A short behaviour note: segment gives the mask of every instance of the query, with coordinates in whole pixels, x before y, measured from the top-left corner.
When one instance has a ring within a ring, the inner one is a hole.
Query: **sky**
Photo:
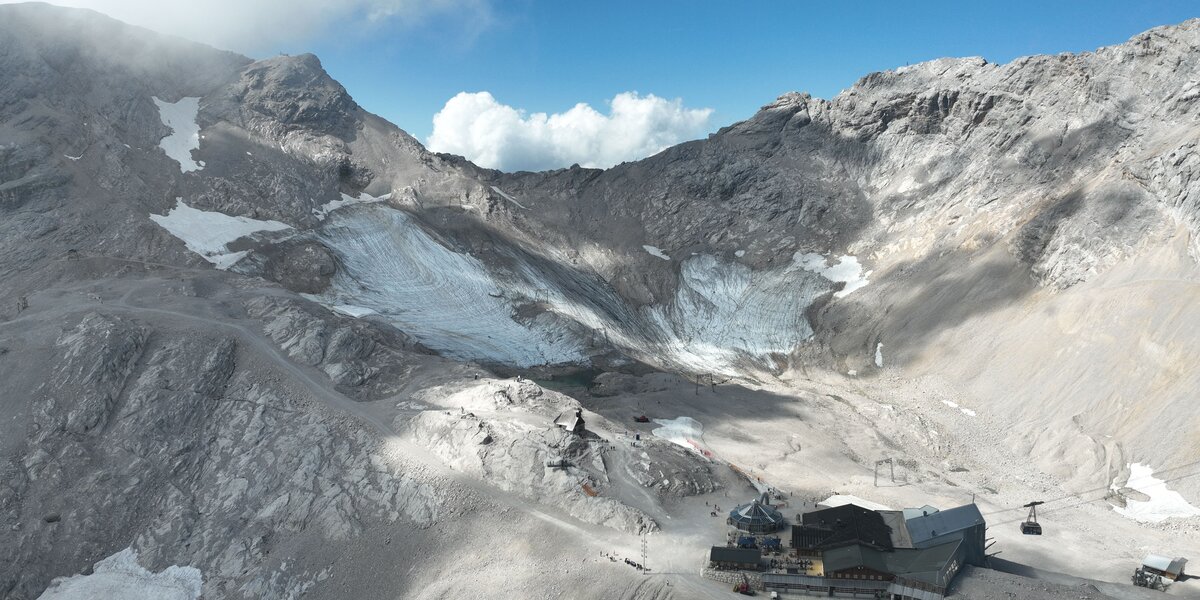
[[[980,56],[999,63],[1032,54],[1086,51],[1121,42],[1147,29],[1200,16],[1200,3],[1190,0],[942,2],[690,0],[581,2],[522,0],[54,0],[58,3],[89,7],[133,23],[262,58],[281,53],[313,52],[363,107],[390,120],[436,150],[462,154],[486,166],[509,170],[608,165],[639,158],[750,116],[760,107],[787,91],[805,91],[829,99],[866,74],[944,56]]]

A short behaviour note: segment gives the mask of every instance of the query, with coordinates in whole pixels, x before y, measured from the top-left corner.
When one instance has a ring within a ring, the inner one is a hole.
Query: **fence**
[[[942,589],[932,585],[910,580],[898,579],[892,582],[861,580],[850,580],[791,574],[768,573],[761,575],[762,589],[777,591],[783,593],[818,594],[824,596],[843,596],[877,598],[892,598],[899,596],[908,600],[943,600],[944,594]]]

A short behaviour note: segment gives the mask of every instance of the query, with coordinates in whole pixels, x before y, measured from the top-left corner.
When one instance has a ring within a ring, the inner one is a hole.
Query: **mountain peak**
[[[258,61],[244,68],[235,92],[246,108],[277,120],[287,126],[303,126],[324,133],[344,133],[347,127],[353,127],[353,115],[359,108],[344,87],[332,78],[324,69],[320,61],[315,55],[307,53],[293,56],[282,55]]]

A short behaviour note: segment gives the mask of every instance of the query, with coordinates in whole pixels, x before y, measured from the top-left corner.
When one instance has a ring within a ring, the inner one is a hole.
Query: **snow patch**
[[[886,511],[891,509],[884,505],[866,500],[853,495],[834,494],[825,500],[818,503],[818,506],[830,508],[846,505],[855,505],[869,510],[876,511],[882,510]]]
[[[351,317],[358,318],[369,315],[378,314],[375,310],[368,308],[345,304],[341,304],[332,306],[332,309],[340,313]]]
[[[131,548],[126,548],[96,563],[92,574],[56,578],[40,596],[38,600],[91,600],[101,598],[118,598],[124,600],[199,600],[203,581],[201,570],[188,566],[171,566],[158,573],[153,573],[139,565],[137,552]]]
[[[378,197],[371,196],[365,192],[361,192],[357,198],[343,193],[340,200],[334,200],[327,203],[318,208],[313,209],[313,214],[320,220],[324,220],[331,212],[353,204],[365,204],[383,202],[391,198],[391,193]]]
[[[962,407],[958,404],[954,402],[946,400],[942,400],[942,403],[949,407],[953,409],[957,409],[965,415],[972,417],[978,416],[977,415],[976,411],[968,408]]]
[[[499,188],[495,186],[491,186],[492,190],[504,198],[508,200],[517,206],[525,210],[529,210],[529,209],[516,200],[516,199],[503,191]]]
[[[836,264],[830,265],[827,259],[820,254],[812,253],[802,254],[798,252],[793,255],[793,261],[807,271],[819,274],[830,281],[846,283],[843,289],[835,293],[835,297],[842,298],[856,290],[866,286],[869,282],[868,278],[871,272],[864,273],[856,257],[848,255],[841,256]]]
[[[691,440],[698,441],[703,433],[703,425],[698,421],[688,416],[682,416],[675,419],[654,419],[654,422],[661,426],[652,430],[651,434],[697,453],[697,446]]]
[[[1135,521],[1156,523],[1171,518],[1184,518],[1200,516],[1200,509],[1193,506],[1179,493],[1168,489],[1165,481],[1154,477],[1152,468],[1139,463],[1129,464],[1130,474],[1126,486],[1149,496],[1149,501],[1128,500],[1125,507],[1113,507],[1116,512]],[[1118,489],[1115,481],[1112,487]]]
[[[642,248],[648,253],[656,257],[667,261],[671,261],[671,257],[663,252],[662,250],[654,246],[648,245],[643,245]]]
[[[249,251],[239,251],[235,252],[230,252],[222,254],[216,254],[208,256],[203,257],[220,270],[227,270],[247,255]]]
[[[251,234],[262,231],[277,231],[291,229],[289,225],[276,221],[263,221],[240,216],[236,217],[217,212],[194,209],[185,204],[181,198],[177,198],[177,204],[165,215],[149,215],[150,219],[184,242],[188,249],[198,254],[220,269],[226,270],[247,254],[247,251],[229,252],[227,244]]]
[[[161,122],[172,130],[172,133],[160,140],[159,145],[169,157],[177,161],[180,165],[181,172],[198,171],[204,165],[193,160],[192,152],[199,149],[199,126],[196,120],[199,108],[199,97],[185,97],[174,103],[165,102],[155,97],[151,97],[158,108]]]
[[[883,356],[882,352],[883,344],[878,342],[875,351],[874,361],[877,368],[883,368]]]

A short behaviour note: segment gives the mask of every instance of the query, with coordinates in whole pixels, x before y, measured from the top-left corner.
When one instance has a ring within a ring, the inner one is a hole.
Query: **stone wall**
[[[763,590],[761,573],[754,572],[727,570],[720,570],[709,568],[703,568],[701,572],[702,577],[716,581],[729,584],[731,586],[742,582],[747,579],[752,590]]]

